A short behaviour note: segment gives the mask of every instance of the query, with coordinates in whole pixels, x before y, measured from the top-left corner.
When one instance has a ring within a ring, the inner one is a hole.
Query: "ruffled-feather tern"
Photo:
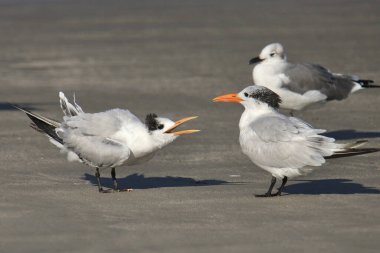
[[[182,135],[198,132],[200,130],[189,130],[175,131],[175,129],[184,123],[196,118],[197,117],[188,117],[175,122],[167,118],[158,117],[156,114],[148,114],[144,123],[128,110],[118,109],[114,109],[103,112],[95,113],[85,113],[79,105],[74,102],[72,105],[61,91],[59,94],[61,107],[65,115],[62,122],[50,119],[15,105],[14,107],[26,113],[29,118],[34,122],[31,125],[34,129],[46,135],[52,143],[65,153],[70,161],[79,161],[95,168],[99,192],[107,192],[120,191],[117,184],[115,168],[124,165],[131,165],[143,163],[151,159],[155,154],[159,150],[171,143],[178,137]],[[114,190],[109,189],[104,190],[100,181],[100,170],[111,169],[111,174],[114,184]]]
[[[280,96],[266,87],[254,85],[246,88],[239,93],[228,94],[214,98],[213,102],[228,102],[239,103],[243,105],[245,109],[239,122],[240,134],[239,140],[243,153],[249,157],[254,164],[268,172],[272,175],[271,183],[267,193],[255,196],[262,197],[280,196],[288,179],[312,171],[314,166],[320,166],[325,162],[325,158],[330,158],[355,155],[374,152],[378,151],[378,149],[357,149],[367,141],[358,141],[354,143],[338,144],[333,138],[329,138],[321,135],[326,130],[315,129],[304,121],[294,117],[288,117],[278,112],[281,101]],[[273,194],[272,191],[277,179],[281,179],[282,183],[277,192]]]

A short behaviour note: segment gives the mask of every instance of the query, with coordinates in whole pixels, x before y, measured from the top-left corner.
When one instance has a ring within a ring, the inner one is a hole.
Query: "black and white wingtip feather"
[[[50,119],[30,111],[17,105],[9,103],[9,105],[10,105],[19,110],[24,112],[32,121],[31,125],[30,125],[33,129],[37,131],[45,134],[49,137],[62,144],[63,143],[62,139],[58,136],[55,130],[56,128],[60,127],[60,123],[58,121]]]
[[[329,159],[337,158],[353,156],[378,152],[380,151],[380,149],[376,148],[358,148],[364,145],[369,141],[366,140],[361,140],[354,142],[350,143],[342,144],[340,149],[334,152],[334,154],[328,157],[324,158]]]

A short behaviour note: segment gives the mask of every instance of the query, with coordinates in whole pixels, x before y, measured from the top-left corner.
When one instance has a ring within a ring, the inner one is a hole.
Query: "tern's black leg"
[[[117,191],[119,190],[117,181],[116,176],[115,168],[112,168],[111,171],[111,175],[113,180],[114,190]]]
[[[132,189],[125,189],[121,190],[119,189],[117,181],[116,176],[115,168],[112,168],[111,170],[111,174],[113,181],[114,187],[114,191],[120,192],[121,191],[125,191],[129,192],[134,190]]]
[[[98,188],[99,192],[102,192],[103,190],[102,185],[101,187],[100,176],[99,168],[96,168],[96,172],[95,175],[97,179],[98,184]]]
[[[272,177],[270,186],[268,190],[265,194],[255,195],[255,197],[271,197],[275,195],[272,195],[272,190],[276,182],[276,179],[273,175]]]
[[[111,191],[107,190],[103,190],[102,185],[101,187],[100,176],[99,168],[96,168],[96,172],[95,175],[97,178],[98,184],[98,188],[99,192],[104,193],[108,193]]]
[[[294,111],[292,109],[289,114],[290,114],[291,117],[294,117]]]
[[[282,179],[282,183],[280,187],[277,192],[278,193],[276,193],[273,195],[280,196],[283,190],[285,185],[286,185],[288,178],[286,176]]]

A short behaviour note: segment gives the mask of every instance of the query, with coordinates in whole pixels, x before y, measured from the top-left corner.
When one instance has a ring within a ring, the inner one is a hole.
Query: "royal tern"
[[[350,94],[355,92],[364,88],[380,87],[372,84],[373,80],[365,80],[353,75],[346,75],[333,73],[321,65],[304,63],[298,64],[287,62],[286,54],[282,45],[278,43],[272,43],[263,48],[259,56],[251,59],[248,64],[257,64],[253,69],[252,73],[254,83],[268,88],[277,93],[282,98],[281,108],[292,110],[300,110],[306,107],[314,104],[332,100],[341,100],[347,98]]]
[[[55,145],[63,152],[67,154],[67,158],[71,161],[79,161],[95,168],[99,192],[106,192],[119,191],[116,178],[115,168],[124,165],[131,165],[143,163],[151,159],[157,151],[174,141],[179,136],[197,132],[200,130],[190,130],[174,131],[177,127],[197,117],[188,117],[175,122],[167,118],[158,117],[156,114],[148,114],[144,123],[128,110],[118,109],[114,109],[103,112],[95,113],[85,113],[79,105],[75,103],[75,96],[74,99],[74,105],[70,103],[62,92],[59,93],[61,107],[65,115],[62,122],[50,119],[27,110],[15,105],[14,107],[26,113],[33,122],[31,126],[36,130],[48,136],[50,141]],[[103,190],[100,180],[100,169],[111,169],[111,174],[114,184],[114,190]]]
[[[255,196],[262,197],[279,196],[284,188],[289,178],[301,175],[312,170],[314,166],[320,166],[325,162],[325,158],[334,157],[348,156],[379,151],[376,149],[356,149],[367,141],[359,141],[354,143],[338,144],[333,138],[329,138],[321,135],[326,130],[315,129],[308,124],[297,118],[293,117],[288,117],[278,112],[281,101],[280,96],[266,87],[254,85],[246,88],[237,94],[228,94],[214,98],[213,102],[233,102],[242,104],[245,109],[239,122],[240,134],[239,140],[243,153],[249,157],[254,164],[272,174],[272,178],[269,190],[264,194]],[[281,179],[282,183],[276,194],[272,194],[272,190],[276,182],[276,179]]]

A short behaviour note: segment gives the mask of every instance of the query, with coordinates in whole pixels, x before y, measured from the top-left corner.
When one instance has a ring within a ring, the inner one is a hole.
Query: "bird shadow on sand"
[[[117,181],[119,185],[120,189],[125,189],[129,188],[136,189],[145,189],[167,187],[183,187],[206,186],[223,185],[240,184],[238,183],[231,183],[226,181],[220,180],[211,179],[203,180],[196,180],[192,178],[180,177],[173,177],[169,176],[163,177],[146,177],[142,174],[135,173],[124,178],[118,178]],[[113,180],[110,178],[104,177],[106,178],[101,177],[101,182],[102,186],[109,188],[113,188]],[[83,179],[88,181],[92,184],[97,186],[97,178],[93,175],[85,173]]]
[[[358,131],[351,129],[345,129],[347,130],[342,130],[327,132],[322,134],[322,135],[333,138],[339,140],[343,140],[360,139],[379,138],[380,138],[380,132],[366,132]]]
[[[368,187],[358,183],[356,183],[351,180],[347,179],[325,179],[323,180],[292,180],[292,182],[299,182],[285,187],[284,192],[288,194],[302,194],[309,195],[332,194],[380,194],[380,190],[376,188],[372,187]]]

